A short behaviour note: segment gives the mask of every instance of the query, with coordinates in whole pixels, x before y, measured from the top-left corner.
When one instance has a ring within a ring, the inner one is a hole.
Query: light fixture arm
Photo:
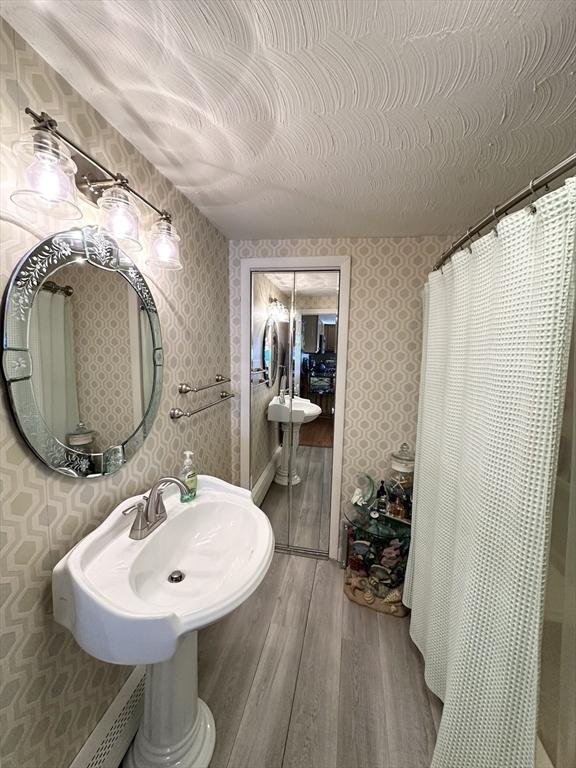
[[[82,177],[87,187],[97,188],[107,188],[116,184],[120,185],[158,214],[164,220],[171,221],[171,216],[167,211],[156,206],[131,186],[127,178],[120,173],[115,173],[93,157],[60,131],[57,129],[58,122],[45,112],[37,113],[27,106],[24,111],[27,115],[31,116],[35,123],[35,129],[48,131],[57,137],[104,174],[111,178],[104,180],[91,181],[86,175]]]

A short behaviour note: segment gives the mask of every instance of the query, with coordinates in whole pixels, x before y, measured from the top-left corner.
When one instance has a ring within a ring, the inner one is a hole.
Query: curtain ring
[[[444,273],[443,272],[444,263],[440,265],[439,270],[443,276]],[[454,241],[452,241],[450,250],[453,250],[454,246]],[[451,259],[451,256],[450,257]]]
[[[532,179],[529,184],[529,187],[532,198],[532,201],[529,206],[529,211],[532,215],[536,214],[537,210],[535,203],[536,198],[537,199],[536,195],[536,191],[534,189],[534,185],[535,179]]]
[[[496,237],[498,237],[498,226],[500,219],[496,211],[498,206],[493,207],[492,215],[493,219],[497,222],[493,230]]]
[[[470,228],[467,228],[466,235],[467,233],[467,238],[468,242],[467,249],[470,254],[472,253],[471,240],[472,236],[470,233]]]

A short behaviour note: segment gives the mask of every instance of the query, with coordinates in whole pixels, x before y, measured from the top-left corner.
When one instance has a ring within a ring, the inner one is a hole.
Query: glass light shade
[[[277,299],[270,299],[268,309],[268,316],[272,319],[277,322],[289,322],[290,318],[290,314],[288,308],[281,302]]]
[[[13,151],[23,165],[22,183],[9,197],[17,205],[28,210],[37,211],[56,218],[65,219],[78,219],[82,217],[82,213],[76,202],[76,189],[74,177],[77,169],[70,156],[68,148],[56,137],[48,131],[36,129],[28,133],[13,144]]]
[[[180,260],[180,238],[174,226],[166,218],[161,218],[152,225],[150,232],[150,251],[146,263],[151,266],[155,266],[165,269],[177,270],[182,269],[182,264]]]
[[[139,238],[139,215],[137,207],[132,201],[128,192],[118,185],[116,185],[104,190],[97,203],[100,210],[100,216],[99,227],[101,231],[113,238],[121,249],[129,253],[143,250]]]

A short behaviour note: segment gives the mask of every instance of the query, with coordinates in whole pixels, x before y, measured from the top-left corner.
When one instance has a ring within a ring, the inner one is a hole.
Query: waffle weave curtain
[[[505,217],[497,228],[451,259],[442,271],[431,273],[425,292],[425,326],[416,461],[413,533],[404,600],[412,609],[411,636],[424,656],[426,682],[445,703],[432,768],[530,768],[534,761],[538,704],[539,653],[551,512],[574,302],[574,257],[576,210],[576,181],[570,178],[563,187],[537,200],[534,212],[527,208]]]
[[[79,419],[72,310],[70,297],[41,290],[36,296],[31,314],[29,343],[32,360],[32,378],[35,397],[40,411],[50,431],[62,443],[66,444],[66,434],[76,429]]]

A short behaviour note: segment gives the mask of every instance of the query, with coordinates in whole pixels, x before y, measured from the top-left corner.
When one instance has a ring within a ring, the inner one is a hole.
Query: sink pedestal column
[[[147,666],[145,689],[144,714],[135,739],[123,763],[124,768],[208,768],[215,744],[215,723],[208,706],[198,698],[197,659],[197,632],[191,632],[181,638],[174,656],[165,662]]]
[[[274,479],[275,483],[285,486],[289,484],[296,485],[300,483],[301,479],[296,470],[297,465],[296,460],[299,441],[300,423],[294,424],[281,422],[282,434],[282,447],[280,464],[276,472]],[[292,438],[290,441],[290,432],[292,432]]]

